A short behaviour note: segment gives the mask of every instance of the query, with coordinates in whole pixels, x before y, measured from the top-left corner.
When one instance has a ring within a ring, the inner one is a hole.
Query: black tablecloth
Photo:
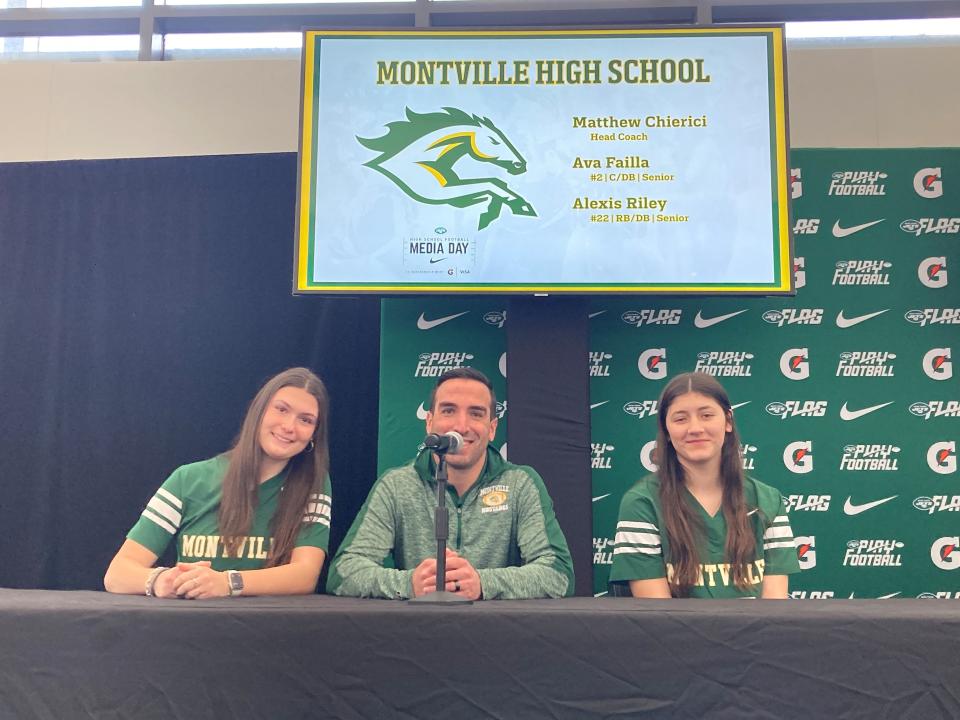
[[[312,597],[170,601],[98,593],[0,590],[0,718],[307,718],[703,718],[960,718],[960,605],[946,601],[647,601],[579,598],[553,601],[482,602],[466,607],[413,606],[401,602]]]

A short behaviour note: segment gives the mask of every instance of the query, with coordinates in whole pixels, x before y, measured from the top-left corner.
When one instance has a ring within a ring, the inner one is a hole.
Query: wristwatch
[[[229,593],[229,597],[235,597],[242,594],[244,587],[244,582],[241,573],[236,570],[226,570],[227,574]]]

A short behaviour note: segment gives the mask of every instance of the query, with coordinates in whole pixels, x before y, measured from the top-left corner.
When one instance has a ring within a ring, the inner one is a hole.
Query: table
[[[91,592],[0,590],[0,718],[164,718],[411,718],[807,718],[960,718],[960,605],[947,601],[919,600],[750,601],[644,600],[617,598],[479,602],[467,607],[414,606],[401,602],[320,596],[179,601]]]

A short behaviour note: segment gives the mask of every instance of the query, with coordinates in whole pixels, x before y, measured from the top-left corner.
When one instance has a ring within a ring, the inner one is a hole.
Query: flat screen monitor
[[[310,30],[304,38],[294,292],[301,293],[469,293],[554,294],[702,293],[769,294],[792,293],[783,27],[720,27],[627,29],[382,31]]]

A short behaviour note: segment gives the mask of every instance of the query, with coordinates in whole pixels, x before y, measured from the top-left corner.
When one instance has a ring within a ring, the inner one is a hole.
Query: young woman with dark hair
[[[689,597],[733,598],[738,597],[787,598],[789,574],[800,571],[791,528],[779,491],[743,474],[739,439],[729,398],[715,378],[701,373],[686,373],[672,379],[660,395],[656,455],[657,473],[640,481],[625,494],[620,507],[610,581],[629,583],[632,596],[652,598]]]
[[[170,598],[195,599],[241,595],[300,594],[314,593],[328,545],[330,520],[327,431],[328,397],[322,381],[307,368],[291,368],[270,379],[253,398],[233,447],[219,456],[178,468],[152,497],[107,570],[104,581],[107,591]],[[176,542],[178,562],[172,569],[153,566],[172,541]]]

